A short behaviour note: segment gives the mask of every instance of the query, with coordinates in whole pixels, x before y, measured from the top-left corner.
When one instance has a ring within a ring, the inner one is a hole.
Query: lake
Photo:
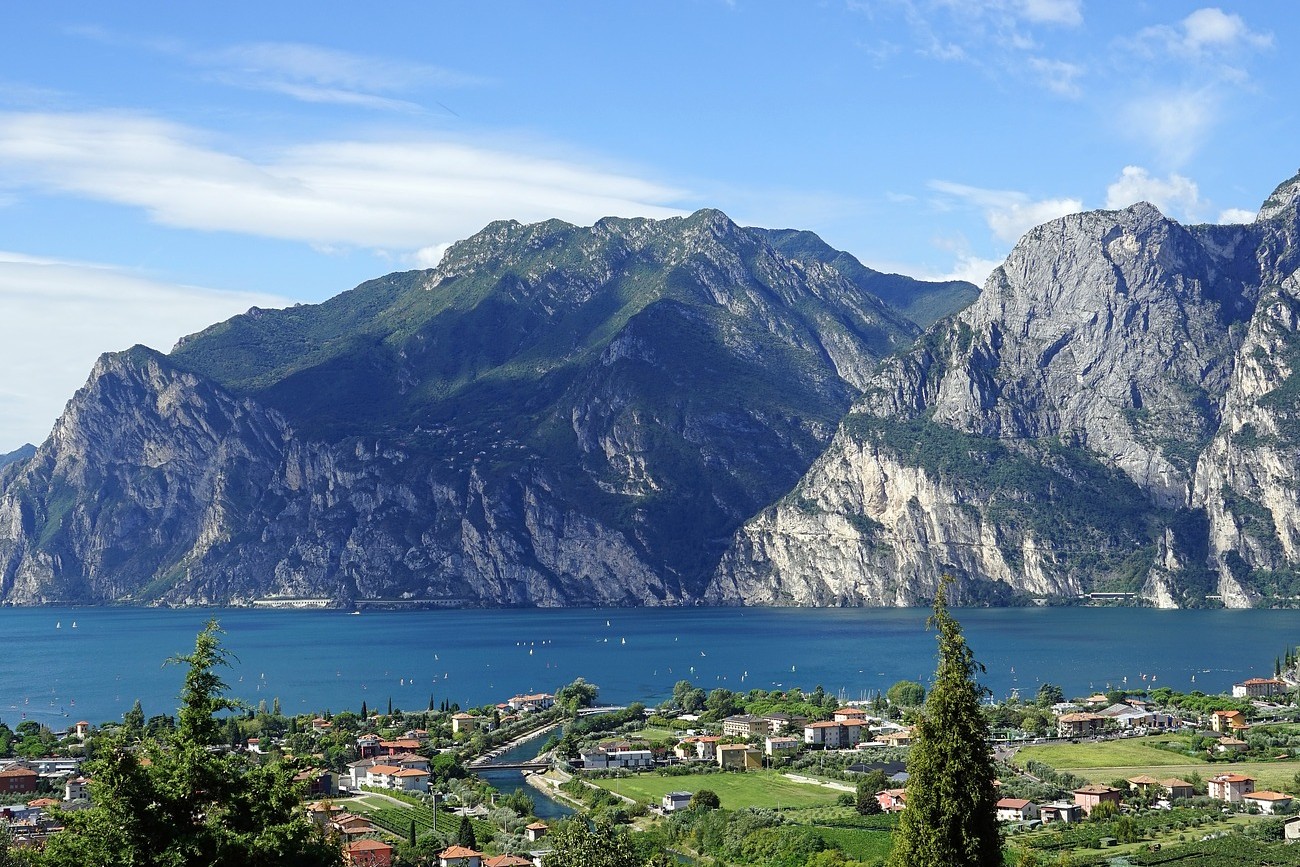
[[[0,610],[0,718],[13,727],[25,716],[57,727],[83,719],[96,723],[119,719],[138,697],[147,715],[175,712],[183,671],[162,661],[192,650],[195,635],[211,617],[225,629],[224,645],[235,657],[226,675],[230,694],[253,704],[278,698],[285,713],[387,707],[421,710],[446,699],[467,706],[500,701],[520,692],[549,691],[580,676],[598,685],[603,702],[662,701],[681,678],[703,687],[739,690],[821,686],[848,699],[861,698],[904,678],[928,684],[934,669],[936,642],[923,609],[751,609],[732,608],[455,610],[375,612],[110,608],[4,608]],[[1249,676],[1271,676],[1275,658],[1300,642],[1300,613],[1280,610],[1179,611],[1119,608],[957,609],[974,656],[988,668],[981,680],[1000,698],[1016,689],[1029,698],[1045,680],[1059,684],[1071,695],[1120,686],[1164,685],[1181,690],[1221,691]]]

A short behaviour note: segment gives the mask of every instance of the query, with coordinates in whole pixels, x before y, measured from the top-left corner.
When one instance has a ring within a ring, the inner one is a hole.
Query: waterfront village
[[[551,799],[617,833],[634,849],[673,853],[674,863],[845,866],[883,864],[907,797],[910,720],[926,696],[923,685],[904,680],[860,703],[847,703],[821,690],[706,691],[682,680],[660,706],[601,707],[597,686],[579,680],[550,693],[517,695],[488,706],[463,709],[447,702],[416,712],[391,707],[290,717],[264,702],[223,718],[223,750],[294,768],[303,815],[342,851],[343,863],[368,867],[427,864],[442,867],[542,867],[556,820],[537,819],[538,798]],[[1025,699],[1015,696],[985,705],[999,769],[997,815],[1003,826],[1008,864],[1161,863],[1141,860],[1171,846],[1198,845],[1267,853],[1300,841],[1300,731],[1295,660],[1290,654],[1276,677],[1247,679],[1225,695],[1180,694],[1166,688],[1110,692],[1068,699],[1051,683]],[[170,715],[145,716],[138,703],[119,723],[78,722],[64,732],[30,721],[0,725],[0,817],[12,848],[44,846],[72,813],[92,806],[96,787],[85,771],[104,738],[163,736],[177,724]],[[498,792],[477,776],[490,768],[518,770],[531,787]],[[1291,859],[1259,862],[1300,864],[1300,844]],[[1222,863],[1258,863],[1233,856]]]

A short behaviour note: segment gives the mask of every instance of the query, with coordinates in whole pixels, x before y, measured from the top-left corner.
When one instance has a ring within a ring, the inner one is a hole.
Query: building
[[[1082,737],[1092,735],[1102,730],[1110,719],[1097,713],[1086,712],[1066,713],[1058,718],[1058,736],[1064,738]]]
[[[839,722],[856,722],[865,725],[867,722],[867,712],[859,708],[853,707],[842,707],[833,712],[832,720]]]
[[[87,800],[90,798],[89,787],[89,779],[83,776],[69,777],[65,782],[64,787],[64,801]]]
[[[762,768],[762,753],[757,749],[744,744],[722,744],[717,747],[717,760],[720,768],[751,769]]]
[[[545,823],[539,821],[531,823],[525,827],[525,835],[529,842],[536,842],[544,836],[548,832],[549,828]]]
[[[452,716],[452,735],[461,734],[469,735],[481,728],[485,728],[488,721],[486,718],[467,713],[461,712]]]
[[[900,812],[905,808],[906,802],[906,790],[902,788],[884,790],[876,794],[876,798],[881,807],[884,812]]]
[[[741,714],[727,717],[722,722],[723,737],[738,737],[749,738],[760,737],[771,732],[771,723],[763,717],[749,714]]]
[[[1242,712],[1235,710],[1217,710],[1212,713],[1210,721],[1212,730],[1219,733],[1226,733],[1244,730],[1250,728]]]
[[[1287,844],[1300,842],[1300,816],[1285,821],[1284,828],[1284,839]]]
[[[1274,678],[1250,678],[1241,683],[1234,684],[1232,688],[1232,696],[1238,698],[1263,698],[1287,693],[1287,685],[1284,681]]]
[[[653,752],[648,749],[620,749],[610,750],[599,748],[581,751],[579,755],[585,769],[627,768],[631,769],[650,768],[654,766]]]
[[[509,854],[495,856],[486,858],[483,862],[484,867],[535,867],[534,861],[528,858],[522,856]]]
[[[1241,774],[1226,773],[1213,776],[1208,782],[1208,795],[1213,799],[1231,803],[1240,802],[1244,796],[1254,792],[1255,779]]]
[[[861,742],[864,724],[857,722],[822,721],[807,724],[804,728],[804,741],[808,744],[829,749],[837,749],[853,747]]]
[[[438,856],[439,867],[482,867],[482,853],[462,846],[452,846],[441,851]]]
[[[793,715],[780,712],[769,713],[762,717],[768,722],[771,734],[780,735],[787,731],[796,732],[800,731],[808,722],[806,717]]]
[[[778,736],[773,736],[765,738],[765,751],[768,756],[789,755],[793,754],[797,752],[801,743],[799,739],[794,737]]]
[[[34,793],[37,788],[38,775],[37,771],[22,766],[12,766],[0,771],[0,794]]]
[[[1195,797],[1195,788],[1191,783],[1177,778],[1159,779],[1159,784],[1167,791],[1169,800]]]
[[[670,813],[689,808],[690,803],[692,796],[692,792],[679,791],[675,791],[664,794],[660,805],[665,813]]]
[[[1292,801],[1291,796],[1277,792],[1265,790],[1242,795],[1242,803],[1255,806],[1263,813],[1268,814],[1282,813],[1289,811]]]
[[[1039,805],[1039,815],[1043,824],[1049,824],[1053,822],[1075,823],[1081,821],[1084,815],[1083,809],[1076,804],[1055,803]]]
[[[1097,784],[1090,784],[1073,791],[1075,805],[1079,806],[1085,814],[1090,816],[1092,811],[1102,803],[1112,803],[1117,809],[1122,801],[1122,794],[1120,790],[1107,785]]]
[[[507,704],[515,711],[530,710],[541,710],[548,709],[554,705],[555,696],[547,693],[536,693],[538,694],[517,695],[508,700]]]
[[[372,839],[362,839],[347,843],[344,847],[345,858],[346,862],[354,867],[391,867],[393,860],[393,846],[380,840]]]
[[[1003,798],[998,801],[996,805],[998,821],[1023,821],[1038,818],[1038,806],[1028,799]]]

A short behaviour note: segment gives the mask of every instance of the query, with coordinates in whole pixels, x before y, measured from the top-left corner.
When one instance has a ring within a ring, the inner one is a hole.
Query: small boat
[[[61,627],[61,621],[56,621],[56,629],[60,629]]]

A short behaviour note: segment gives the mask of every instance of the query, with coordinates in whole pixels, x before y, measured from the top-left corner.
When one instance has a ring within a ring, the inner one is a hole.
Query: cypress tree
[[[476,836],[471,822],[468,816],[462,816],[458,829],[456,839],[457,845],[476,850],[477,846]]]
[[[363,699],[361,706],[361,711],[360,715],[363,722],[368,719],[368,710],[367,705],[365,700]]]
[[[909,774],[906,801],[889,861],[890,867],[999,867],[1003,863],[996,811],[995,767],[988,726],[980,710],[980,699],[987,691],[975,683],[975,672],[985,670],[976,662],[962,635],[960,624],[949,614],[945,598],[953,579],[944,577],[934,602],[934,613],[927,623],[937,629],[939,660],[934,682],[913,732],[913,740],[907,764]]]

